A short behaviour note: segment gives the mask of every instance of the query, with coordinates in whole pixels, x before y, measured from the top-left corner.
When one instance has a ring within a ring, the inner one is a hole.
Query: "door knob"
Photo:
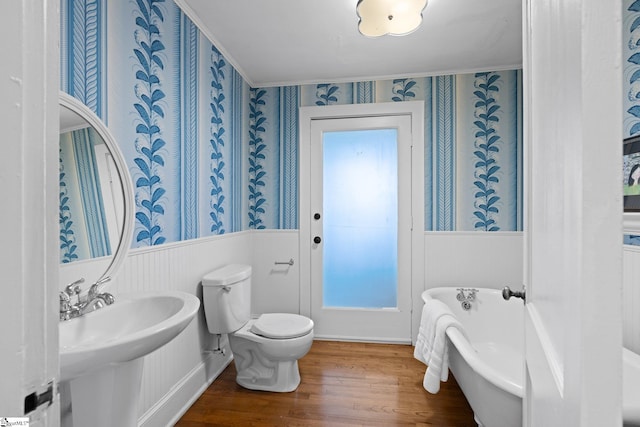
[[[319,220],[321,217],[320,213],[315,213],[314,216],[313,216],[315,220]]]
[[[317,236],[316,235],[313,239],[313,242],[316,244],[322,243],[320,242],[322,241],[321,237]]]
[[[505,300],[509,300],[512,296],[513,297],[519,298],[526,302],[526,290],[524,289],[520,291],[513,291],[507,286],[505,287],[504,287],[502,291],[502,295]]]

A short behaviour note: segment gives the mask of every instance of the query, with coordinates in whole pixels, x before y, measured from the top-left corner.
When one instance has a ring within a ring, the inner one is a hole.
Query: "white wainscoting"
[[[523,233],[519,232],[425,232],[425,289],[442,286],[469,287],[483,287],[497,289],[509,286],[513,289],[521,289],[523,277]]]
[[[105,289],[117,296],[126,292],[162,290],[179,290],[202,297],[201,277],[209,271],[229,263],[246,263],[253,266],[252,313],[277,312],[299,313],[300,307],[298,230],[255,230],[132,250],[115,279]],[[153,427],[173,424],[232,360],[226,336],[221,345],[227,349],[225,355],[211,353],[216,343],[213,335],[209,334],[202,308],[196,318],[175,340],[145,358],[140,401],[139,425]],[[426,232],[424,238],[425,250],[425,289],[437,286],[477,286],[500,288],[506,285],[518,287],[522,279],[522,233],[490,233]],[[101,261],[78,263],[76,267],[64,266],[65,276],[72,278],[95,268]],[[295,261],[292,266],[274,264],[291,260]]]
[[[518,232],[424,232],[425,256],[424,260],[425,278],[424,289],[440,286],[470,286],[494,288],[500,289],[507,285],[518,290],[522,284],[523,258],[523,234]],[[286,312],[299,313],[300,307],[299,269],[300,263],[298,258],[299,246],[299,230],[260,230],[253,233],[253,302],[252,313],[257,314],[268,312]],[[275,265],[275,261],[285,261],[294,259],[294,266]],[[420,316],[416,314],[414,327],[416,331]],[[417,306],[421,309],[422,304],[418,302]]]
[[[227,348],[224,355],[211,352],[217,344],[213,335],[209,334],[202,307],[193,322],[177,337],[165,346],[145,357],[139,405],[139,425],[152,427],[172,425],[232,360],[226,336],[220,345]],[[252,263],[253,232],[246,231],[237,233],[181,242],[154,247],[131,250],[122,267],[113,281],[106,286],[105,290],[114,294],[117,300],[119,295],[128,292],[175,290],[187,292],[202,298],[201,277],[209,271],[229,263]],[[102,266],[101,260],[93,262],[84,262],[64,267],[66,277],[81,277],[85,273]]]
[[[622,291],[623,297],[623,345],[636,353],[640,354],[640,246],[623,245],[623,287]]]
[[[424,237],[425,252],[424,265],[425,276],[424,289],[440,286],[474,286],[500,289],[508,285],[517,290],[522,286],[523,266],[523,233],[517,232],[425,232]],[[260,230],[253,233],[253,302],[252,313],[257,314],[268,312],[286,312],[299,313],[301,304],[300,297],[299,277],[300,271],[298,230]],[[275,265],[275,261],[286,261],[293,258],[294,266]],[[416,332],[420,316],[416,314],[414,328]],[[422,305],[419,300],[414,306],[421,309]]]
[[[139,407],[140,424],[150,426],[171,425],[179,417],[217,376],[231,360],[231,353],[228,347],[225,355],[215,354],[206,351],[215,348],[214,336],[208,332],[202,306],[194,321],[174,340],[145,358]],[[209,271],[230,263],[252,263],[251,247],[252,243],[252,232],[243,232],[175,243],[151,248],[133,249],[110,288],[117,297],[118,293],[157,290],[177,290],[196,295],[202,300],[201,278]],[[226,337],[222,344],[227,344]]]
[[[209,271],[230,263],[245,263],[253,266],[252,312],[257,315],[266,312],[299,312],[299,279],[298,230],[254,230],[180,242],[154,247],[131,250],[122,267],[112,282],[105,286],[105,290],[117,296],[129,292],[176,290],[187,292],[202,298],[201,278]],[[221,347],[227,347],[224,355],[211,353],[217,343],[214,336],[209,334],[202,307],[196,318],[179,336],[165,346],[145,357],[139,408],[139,425],[153,427],[173,424],[214,380],[231,361],[231,354],[226,337],[222,339]],[[80,277],[92,277],[106,268],[105,259],[72,263],[61,268],[61,287]],[[274,263],[294,259],[293,267]]]
[[[300,304],[298,230],[258,230],[231,234],[147,248],[132,250],[118,275],[108,289],[116,295],[123,292],[172,289],[179,290],[202,296],[200,278],[209,271],[228,263],[246,263],[253,266],[253,314],[275,311],[299,313]],[[172,425],[218,375],[231,360],[226,337],[222,342],[222,347],[227,347],[225,356],[208,351],[215,347],[214,337],[208,333],[202,309],[194,322],[172,342],[146,357],[141,392],[139,425],[146,426]],[[523,234],[515,232],[480,233],[468,232],[425,232],[424,240],[425,248],[425,289],[440,286],[470,286],[500,288],[506,285],[518,288],[522,282],[523,258]],[[640,354],[640,247],[624,246],[624,343],[628,347]],[[294,259],[293,267],[274,263]],[[78,269],[87,270],[92,265],[78,264]],[[66,271],[75,278],[77,273]]]

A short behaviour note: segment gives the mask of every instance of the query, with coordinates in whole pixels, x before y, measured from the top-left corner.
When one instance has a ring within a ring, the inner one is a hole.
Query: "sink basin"
[[[60,381],[67,381],[109,364],[126,362],[142,357],[169,342],[189,324],[198,310],[200,302],[198,298],[190,294],[176,291],[169,291],[160,293],[151,293],[127,294],[117,295],[116,303],[80,317],[59,323],[60,364],[61,376]]]
[[[187,327],[198,311],[200,300],[192,294],[175,291],[128,294],[118,294],[114,304],[59,324],[61,415],[61,426],[76,426],[109,427],[114,426],[133,427],[137,425],[139,395],[144,361],[143,357],[169,342]]]
[[[625,426],[640,426],[640,355],[635,353],[628,349],[623,347],[623,421]]]

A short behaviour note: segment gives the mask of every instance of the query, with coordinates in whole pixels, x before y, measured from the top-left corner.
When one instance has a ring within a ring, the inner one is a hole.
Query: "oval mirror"
[[[104,283],[111,279],[126,256],[132,238],[134,199],[131,179],[123,157],[114,139],[102,121],[84,104],[67,94],[60,92],[59,180],[60,212],[59,218],[60,230],[60,277],[61,289],[73,282],[84,279],[82,290],[86,292],[92,283]]]

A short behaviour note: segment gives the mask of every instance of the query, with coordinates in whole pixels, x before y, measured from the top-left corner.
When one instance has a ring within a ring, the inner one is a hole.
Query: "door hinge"
[[[38,393],[34,392],[26,396],[24,400],[24,413],[25,415],[33,411],[40,406],[46,403],[49,404],[46,406],[52,405],[54,396],[53,387],[53,380],[48,385],[46,390],[42,393]]]

